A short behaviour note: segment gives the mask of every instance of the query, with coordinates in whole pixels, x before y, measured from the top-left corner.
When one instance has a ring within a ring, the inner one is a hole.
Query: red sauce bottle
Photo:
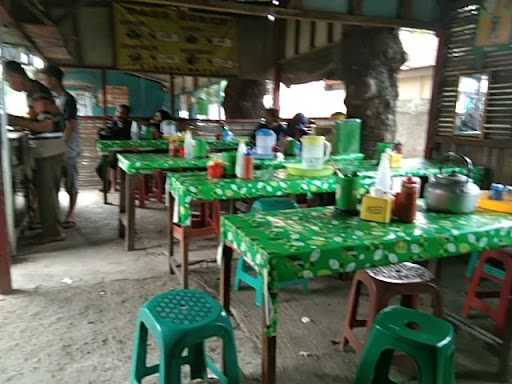
[[[395,202],[394,216],[400,221],[406,223],[413,223],[416,217],[417,203],[417,195],[419,186],[418,185],[413,178],[409,177],[402,182],[401,192],[398,195]]]

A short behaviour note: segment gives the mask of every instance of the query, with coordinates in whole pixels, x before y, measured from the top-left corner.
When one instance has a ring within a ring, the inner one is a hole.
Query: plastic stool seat
[[[355,384],[394,384],[388,377],[393,359],[395,353],[404,353],[415,361],[418,371],[418,384],[455,384],[454,363],[454,355],[455,351],[453,327],[446,321],[418,311],[398,306],[392,306],[381,311],[375,322],[358,368]]]
[[[191,379],[206,379],[208,369],[217,376],[221,384],[240,384],[240,376],[234,335],[229,317],[218,302],[205,292],[197,290],[176,290],[159,294],[145,304],[139,312],[138,323],[135,338],[135,348],[132,361],[131,384],[140,384],[144,378],[159,373],[160,384],[181,384],[181,366],[189,364]],[[223,344],[224,373],[205,352],[205,341],[211,338],[220,338]],[[160,360],[159,364],[148,367],[146,363],[148,338],[148,334],[153,335],[160,350]]]
[[[171,295],[163,294],[157,296],[147,304],[146,309],[158,320],[164,322],[168,322],[167,326],[178,327],[190,327],[203,325],[214,321],[219,315],[222,310],[221,306],[209,296],[197,291],[191,290],[177,291]]]

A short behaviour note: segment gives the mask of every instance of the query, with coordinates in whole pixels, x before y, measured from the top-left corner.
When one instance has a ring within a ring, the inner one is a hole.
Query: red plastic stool
[[[442,317],[442,301],[440,291],[435,283],[432,273],[427,269],[419,265],[411,263],[402,263],[389,266],[375,268],[357,272],[353,279],[348,305],[349,311],[342,329],[342,349],[349,345],[358,353],[363,351],[364,345],[355,334],[354,329],[359,328],[366,328],[366,333],[369,332],[376,317],[380,311],[388,306],[392,298],[396,296],[401,296],[401,305],[410,308],[417,308],[419,303],[419,295],[426,294],[432,297],[433,312],[437,317]],[[362,285],[367,287],[369,294],[368,314],[366,319],[357,318]]]
[[[496,322],[496,333],[503,336],[506,332],[508,317],[508,309],[512,299],[512,250],[508,249],[506,250],[490,251],[482,253],[477,269],[473,275],[464,306],[463,314],[466,318],[472,309],[478,310],[488,316]],[[486,272],[486,266],[493,263],[503,265],[504,277],[502,278]],[[486,280],[493,282],[499,286],[501,286],[501,290],[479,290],[481,282]],[[497,298],[499,303],[495,306],[481,299],[488,299],[491,298]]]
[[[171,273],[176,273],[184,288],[188,288],[189,247],[190,240],[195,239],[213,236],[218,236],[220,232],[220,228],[221,206],[219,201],[213,202],[202,202],[198,203],[198,212],[192,216],[191,226],[183,226],[178,224],[172,223],[169,238],[170,242],[169,247],[169,267]],[[176,239],[180,242],[181,268],[178,268],[174,255],[174,240]]]

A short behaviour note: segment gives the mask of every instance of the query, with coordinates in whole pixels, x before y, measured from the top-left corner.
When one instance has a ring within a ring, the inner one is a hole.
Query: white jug
[[[276,144],[277,139],[275,133],[269,129],[263,128],[256,131],[256,155],[273,156],[273,149]]]
[[[319,169],[324,165],[325,161],[329,159],[331,152],[332,147],[330,143],[326,141],[324,136],[317,136],[311,135],[309,136],[305,136],[301,139],[302,145],[302,163],[304,167],[312,169]]]

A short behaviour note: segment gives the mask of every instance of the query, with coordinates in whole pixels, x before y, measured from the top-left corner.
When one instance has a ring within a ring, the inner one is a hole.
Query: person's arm
[[[78,123],[76,119],[71,119],[73,120],[66,120],[65,124],[64,135],[64,140],[66,144],[68,144],[74,131],[77,129],[78,125]]]
[[[29,130],[36,133],[45,133],[53,131],[54,123],[52,119],[47,119],[40,121],[36,121],[26,118],[12,115],[8,115],[8,124],[16,129],[21,130]]]

